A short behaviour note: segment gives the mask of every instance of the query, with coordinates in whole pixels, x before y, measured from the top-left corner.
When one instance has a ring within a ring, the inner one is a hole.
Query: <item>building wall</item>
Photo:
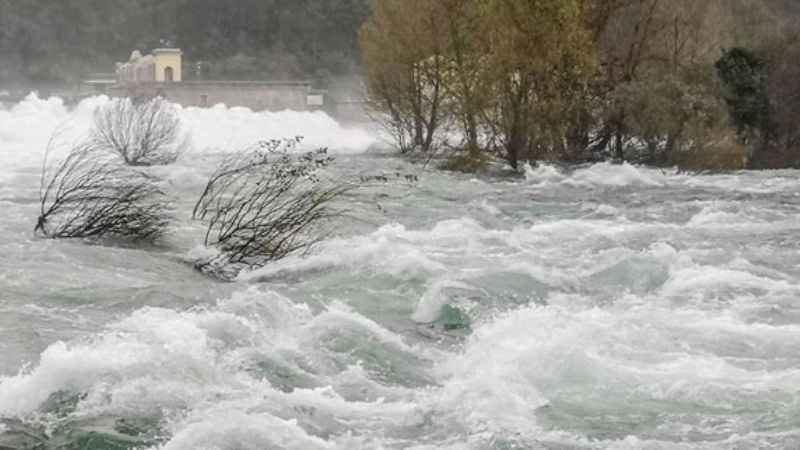
[[[150,82],[155,81],[156,72],[155,71],[155,63],[153,57],[144,57],[134,61],[118,65],[116,77],[120,82]]]
[[[178,82],[182,81],[182,53],[180,49],[154,49],[152,55],[142,55],[138,50],[133,52],[128,62],[122,63],[118,63],[116,72],[117,80],[121,83],[156,82],[163,82],[167,81],[165,75],[167,68],[171,68],[173,76],[171,81]]]
[[[180,83],[135,83],[115,86],[111,90],[112,95],[135,97],[147,97],[162,96],[173,102],[184,106],[209,107],[222,103],[230,107],[238,106],[250,108],[255,111],[275,111],[290,110],[303,111],[317,108],[307,106],[308,96],[311,92],[310,84],[306,82],[287,82],[283,83],[222,81],[214,82],[185,81]]]

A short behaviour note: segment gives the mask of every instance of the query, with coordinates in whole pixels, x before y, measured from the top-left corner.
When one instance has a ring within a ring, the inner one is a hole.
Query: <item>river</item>
[[[33,237],[43,150],[52,131],[66,124],[77,131],[88,126],[93,108],[107,99],[89,99],[74,109],[33,96],[0,112],[0,449],[596,449],[800,449],[800,171],[691,175],[627,165],[601,164],[565,170],[546,165],[527,169],[525,177],[460,175],[442,172],[373,150],[382,147],[370,131],[342,127],[321,113],[255,113],[237,108],[189,109],[180,113],[194,136],[194,150],[173,166],[153,170],[165,181],[175,206],[175,218],[162,244],[146,248],[46,240]],[[374,182],[340,200],[347,213],[334,224],[332,235],[306,256],[294,256],[241,276],[236,283],[218,283],[198,273],[186,261],[202,245],[203,225],[189,220],[191,208],[222,154],[258,139],[304,135],[308,147],[327,146],[338,157],[326,175],[340,179],[382,174],[389,182]]]

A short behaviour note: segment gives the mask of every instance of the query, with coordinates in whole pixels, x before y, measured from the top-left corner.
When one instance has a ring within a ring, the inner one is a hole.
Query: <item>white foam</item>
[[[116,378],[133,380],[148,377],[171,379],[167,374],[171,371],[181,372],[192,371],[198,379],[212,380],[216,378],[215,368],[207,362],[214,359],[207,333],[181,315],[170,310],[146,308],[113,326],[110,331],[97,337],[90,342],[55,343],[42,353],[38,365],[29,372],[24,372],[14,377],[0,378],[0,414],[19,415],[32,412],[51,394],[60,390],[83,392]]]
[[[778,280],[756,275],[745,271],[722,267],[715,267],[696,265],[692,265],[673,269],[669,279],[661,289],[661,293],[665,296],[712,294],[718,296],[731,296],[731,290],[735,293],[745,291],[756,292],[779,292],[800,293],[800,287],[785,280]]]
[[[540,163],[535,169],[528,164],[524,165],[524,173],[527,182],[540,187],[550,185],[561,185],[581,188],[602,187],[610,187],[615,188],[631,186],[650,187],[663,186],[669,178],[658,170],[635,166],[627,163],[620,164],[606,163],[600,163],[578,169],[571,173],[567,173],[550,164]]]
[[[544,163],[539,163],[535,169],[529,163],[525,163],[523,167],[526,180],[532,183],[538,183],[559,182],[564,180],[565,176],[559,169],[552,165]]]
[[[618,209],[610,205],[608,205],[604,204],[597,207],[596,212],[601,215],[610,216],[616,216],[620,213]]]
[[[442,293],[447,289],[461,289],[470,290],[472,287],[460,281],[451,279],[449,276],[436,280],[430,285],[420,300],[418,305],[411,319],[419,323],[430,323],[436,320],[440,315],[442,307],[446,304],[447,299]]]
[[[415,403],[407,400],[408,390],[375,383],[368,371],[353,368],[357,363],[346,349],[325,350],[324,342],[349,331],[384,352],[419,352],[405,344],[404,339],[337,302],[315,315],[307,305],[297,304],[273,292],[250,287],[215,306],[182,312],[161,308],[144,308],[107,327],[106,331],[76,342],[52,344],[41,356],[39,363],[15,376],[0,378],[0,416],[22,416],[33,413],[54,391],[84,392],[76,413],[82,417],[127,416],[164,416],[171,437],[160,449],[227,448],[333,448],[332,444],[308,432],[313,429],[327,435],[343,433],[350,427],[363,428],[418,420]],[[265,358],[281,361],[301,372],[318,387],[283,392],[247,369]],[[338,392],[354,389],[367,400],[359,401]],[[305,417],[303,410],[314,411]]]
[[[181,119],[192,138],[196,153],[238,150],[261,140],[299,137],[305,136],[303,149],[325,147],[336,153],[361,153],[376,142],[376,138],[366,130],[344,128],[323,112],[300,112],[294,111],[272,112],[254,112],[245,108],[227,108],[223,104],[210,108],[178,108]],[[0,164],[33,167],[40,166],[48,140],[59,127],[68,129],[77,135],[87,132],[91,127],[94,110],[110,101],[108,97],[101,96],[85,99],[73,108],[66,107],[60,98],[43,99],[32,93],[21,102],[4,109],[0,107]]]
[[[198,450],[227,449],[258,450],[276,448],[291,450],[321,450],[333,448],[329,443],[319,438],[308,435],[298,424],[296,420],[284,420],[267,413],[249,413],[242,411],[219,408],[215,410],[205,411],[203,415],[191,418],[182,424],[182,428],[165,444],[159,447],[160,450]]]
[[[662,186],[665,182],[664,176],[656,170],[637,167],[627,163],[622,164],[602,163],[598,163],[586,168],[577,170],[564,182],[576,186],[605,186],[614,187],[637,186]]]
[[[336,267],[346,267],[379,271],[407,278],[412,278],[445,271],[445,267],[442,263],[435,261],[419,243],[424,239],[436,239],[435,232],[429,233],[410,231],[400,225],[395,224],[382,227],[370,235],[330,240],[322,243],[312,255],[307,257],[291,256],[261,269],[240,275],[240,280],[250,280],[273,277],[286,273],[320,270]]]
[[[741,171],[730,174],[712,175],[686,175],[678,178],[687,187],[710,188],[726,191],[742,192],[752,194],[768,194],[791,191],[797,192],[799,187],[797,182],[798,170],[775,170],[773,171]]]
[[[487,213],[492,216],[498,216],[502,214],[502,211],[497,207],[489,203],[487,199],[483,199],[479,206],[481,210]]]
[[[335,153],[361,153],[376,142],[376,138],[363,129],[350,129],[344,128],[329,116],[320,111],[310,112],[287,111],[277,112],[254,112],[246,108],[228,108],[223,105],[218,105],[212,108],[181,108],[181,117],[192,134],[195,145],[201,150],[239,149],[258,141],[276,138],[291,138],[297,136],[304,136],[303,148],[328,148]]]
[[[714,207],[706,207],[691,218],[687,224],[687,226],[698,228],[721,226],[739,225],[743,222],[747,222],[748,219],[739,214],[721,211]]]
[[[570,309],[559,306],[529,307],[511,312],[477,328],[468,341],[464,353],[442,364],[439,369],[446,380],[433,406],[445,418],[468,424],[475,433],[486,431],[495,436],[517,435],[527,442],[539,441],[543,433],[537,419],[537,409],[554,402],[560,405],[569,404],[580,408],[581,416],[649,414],[653,410],[660,411],[672,404],[690,403],[697,407],[733,411],[750,406],[754,400],[763,402],[759,408],[782,407],[784,398],[792,398],[800,373],[796,368],[770,371],[744,369],[734,364],[741,357],[759,358],[764,355],[788,357],[799,340],[796,327],[775,327],[761,324],[749,325],[730,315],[687,308],[679,311],[655,306],[632,299],[610,308]],[[741,352],[729,357],[712,354],[707,350],[719,340],[742,342]],[[675,341],[693,343],[682,347],[675,347]]]

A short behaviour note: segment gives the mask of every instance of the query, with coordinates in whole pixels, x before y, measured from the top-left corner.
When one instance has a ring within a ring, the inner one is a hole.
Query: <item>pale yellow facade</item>
[[[153,50],[152,54],[155,61],[155,78],[157,82],[178,82],[182,81],[182,51],[179,49],[167,49],[163,48]]]
[[[269,81],[209,81],[192,80],[184,81],[182,75],[182,50],[175,48],[156,48],[149,54],[143,54],[137,50],[133,51],[128,61],[124,63],[116,63],[116,84],[107,90],[113,96],[136,98],[146,98],[161,97],[183,106],[210,107],[219,104],[249,108],[255,111],[276,111],[291,110],[300,111],[321,109],[326,106],[325,94],[312,89],[311,83],[305,80],[273,82]]]
[[[153,50],[152,55],[143,55],[138,51],[133,52],[128,62],[117,64],[117,80],[122,83],[160,82],[161,83],[178,82],[182,82],[182,50],[173,48],[161,48]]]

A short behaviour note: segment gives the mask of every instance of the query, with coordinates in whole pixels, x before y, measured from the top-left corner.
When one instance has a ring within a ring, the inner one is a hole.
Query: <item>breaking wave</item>
[[[303,135],[305,148],[329,147],[332,151],[340,153],[359,153],[365,151],[377,141],[370,131],[358,128],[345,128],[323,112],[300,112],[294,111],[272,112],[254,112],[246,108],[218,105],[211,108],[178,108],[183,123],[191,135],[194,146],[193,151],[203,153],[237,150],[260,140],[287,138]],[[46,145],[53,134],[60,130],[76,137],[90,129],[94,110],[109,101],[109,97],[101,96],[86,99],[73,107],[66,106],[61,98],[42,99],[35,94],[30,94],[22,102],[0,109],[0,163],[27,166],[40,166]]]

